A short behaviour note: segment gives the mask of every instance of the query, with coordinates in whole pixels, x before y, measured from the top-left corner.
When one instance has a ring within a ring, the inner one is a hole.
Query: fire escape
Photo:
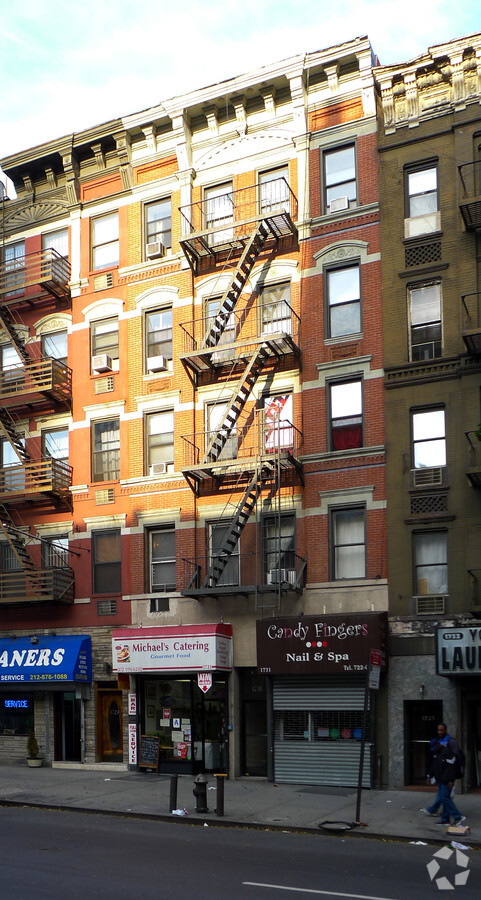
[[[2,345],[13,347],[13,362],[2,366],[0,373],[0,438],[2,452],[0,474],[0,529],[1,547],[0,606],[7,606],[51,602],[73,603],[73,574],[70,566],[42,564],[31,551],[33,537],[23,517],[29,518],[33,510],[71,510],[72,469],[65,461],[43,454],[35,439],[30,438],[25,426],[30,418],[71,409],[71,370],[61,361],[40,355],[37,345],[25,342],[22,311],[39,308],[67,308],[70,303],[69,279],[70,271],[69,261],[50,248],[0,264],[0,323]]]
[[[258,569],[258,554],[241,563],[239,572],[239,539],[264,490],[279,491],[284,472],[302,480],[302,470],[297,453],[302,438],[291,422],[278,423],[276,441],[262,408],[252,408],[252,392],[260,376],[273,373],[286,358],[300,367],[299,318],[285,301],[266,318],[260,304],[240,299],[256,262],[263,253],[268,263],[278,251],[297,246],[297,203],[284,178],[270,182],[268,195],[261,196],[259,183],[218,197],[218,214],[203,201],[180,210],[189,230],[180,242],[194,274],[215,270],[224,278],[228,273],[228,285],[212,310],[204,311],[195,321],[181,324],[184,344],[181,358],[195,386],[215,384],[219,392],[214,404],[215,420],[203,431],[183,436],[183,474],[192,490],[199,496],[214,493],[218,496],[228,496],[226,524],[211,552],[200,559],[185,560],[184,596],[197,597],[256,593],[264,580]],[[301,590],[305,562],[296,557],[295,578],[283,587],[295,591]],[[277,594],[283,586],[278,578]]]
[[[475,240],[479,241],[481,233],[481,174],[479,160],[458,166],[461,185],[461,193],[459,206],[466,230],[475,235]],[[481,369],[481,293],[477,292],[464,294],[461,298],[462,335],[471,365],[476,366],[477,370]],[[466,433],[467,442],[469,446],[466,475],[473,488],[481,488],[481,444],[478,423],[474,422],[474,428]]]

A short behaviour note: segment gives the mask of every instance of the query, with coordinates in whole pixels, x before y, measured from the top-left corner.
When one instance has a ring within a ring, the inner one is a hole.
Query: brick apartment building
[[[481,416],[481,312],[481,189],[479,177],[481,138],[481,35],[477,34],[432,47],[412,62],[374,69],[380,97],[379,129],[386,426],[390,636],[389,661],[390,783],[395,787],[424,783],[429,757],[429,742],[439,721],[446,721],[468,754],[464,788],[477,787],[481,781],[481,535],[480,526],[481,448],[478,435]]]
[[[292,58],[8,157],[1,165],[16,186],[16,199],[2,199],[2,262],[0,270],[1,390],[0,761],[24,760],[27,732],[34,727],[47,763],[148,762],[142,735],[152,736],[160,772],[220,771],[308,783],[357,784],[366,665],[371,648],[384,649],[387,623],[386,513],[380,248],[375,94],[370,43],[360,38],[339,46]],[[364,784],[385,783],[388,773],[385,675],[368,720]]]

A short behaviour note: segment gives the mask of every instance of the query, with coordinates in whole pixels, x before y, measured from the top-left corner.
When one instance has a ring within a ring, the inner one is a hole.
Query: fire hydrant
[[[196,798],[196,813],[206,813],[209,811],[207,807],[207,787],[208,779],[202,772],[194,778],[194,786],[193,793]]]

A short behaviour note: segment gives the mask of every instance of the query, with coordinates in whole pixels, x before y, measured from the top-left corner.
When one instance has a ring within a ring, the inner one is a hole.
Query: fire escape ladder
[[[255,351],[234,388],[227,411],[217,430],[210,440],[203,461],[205,463],[217,461],[241,413],[258,376],[270,354],[269,346],[264,342]]]
[[[263,465],[260,470],[256,471],[240,502],[223,539],[212,555],[209,569],[203,584],[203,588],[217,587],[220,579],[237,544],[244,527],[255,507],[258,498],[262,490],[273,474],[274,468],[272,464]]]
[[[11,343],[24,363],[30,362],[31,358],[22,339],[19,335],[15,326],[15,323],[9,309],[5,305],[1,304],[0,307],[0,324],[4,329],[8,335]]]
[[[267,220],[262,220],[253,231],[246,245],[231,282],[222,297],[217,311],[204,342],[203,348],[215,347],[218,343],[247,280],[269,234],[270,230]]]
[[[27,452],[23,444],[20,436],[16,429],[14,421],[7,410],[7,409],[0,407],[0,437],[3,435],[9,442],[22,462],[26,463],[33,460]]]
[[[39,571],[26,547],[25,537],[21,530],[15,526],[6,507],[2,505],[0,508],[0,528],[19,564],[19,569],[28,576],[33,588],[40,592],[42,588]]]

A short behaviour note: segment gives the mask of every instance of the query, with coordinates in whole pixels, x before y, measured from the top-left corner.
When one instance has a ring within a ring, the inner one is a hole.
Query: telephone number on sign
[[[63,680],[67,680],[67,673],[43,673],[41,674],[30,674],[30,681],[40,681]]]

